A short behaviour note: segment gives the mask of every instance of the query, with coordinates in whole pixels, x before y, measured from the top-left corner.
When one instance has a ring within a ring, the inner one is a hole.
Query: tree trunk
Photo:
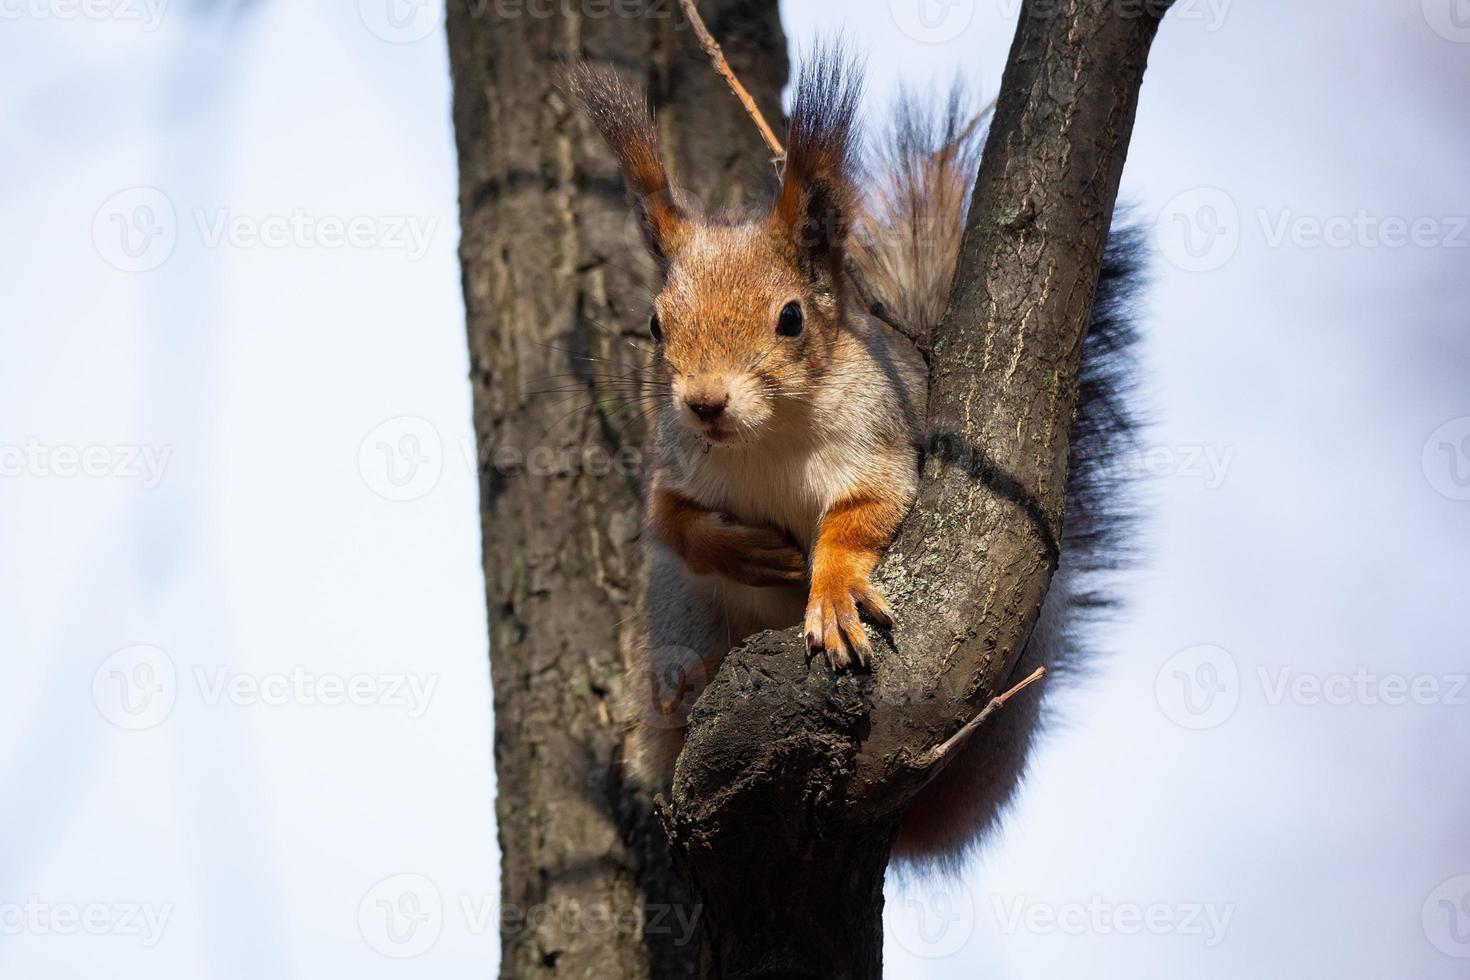
[[[628,378],[644,365],[646,320],[656,272],[643,255],[612,160],[560,89],[560,68],[581,56],[634,74],[654,94],[667,151],[686,186],[709,204],[736,203],[757,180],[771,181],[768,154],[737,101],[712,74],[672,0],[586,4],[513,4],[450,0],[448,27],[460,169],[461,252],[481,484],[483,540],[495,705],[496,805],[502,856],[501,977],[682,978],[694,973],[690,923],[699,913],[668,866],[668,848],[648,805],[624,786],[615,756],[621,737],[610,712],[629,656],[641,570],[640,524],[642,409]],[[775,0],[705,0],[701,9],[743,80],[773,119],[788,67]]]
[[[880,977],[882,873],[903,806],[951,755],[940,747],[1002,689],[1029,634],[1058,559],[1070,426],[1075,410],[1079,359],[1148,52],[1167,1],[1048,0],[1024,5],[985,149],[950,308],[932,339],[928,448],[918,500],[877,578],[897,610],[898,628],[876,649],[873,673],[831,677],[823,659],[806,656],[799,630],[760,634],[730,656],[696,704],[664,821],[703,905],[702,976],[724,980]]]

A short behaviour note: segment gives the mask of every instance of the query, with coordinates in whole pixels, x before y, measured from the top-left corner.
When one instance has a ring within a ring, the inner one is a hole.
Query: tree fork
[[[928,414],[930,438],[918,500],[880,570],[877,580],[897,609],[898,628],[877,643],[874,672],[833,678],[822,658],[808,658],[798,629],[757,634],[730,655],[695,705],[663,820],[702,907],[701,975],[709,980],[877,979],[881,974],[881,889],[888,852],[905,805],[932,776],[941,747],[1003,689],[1029,634],[1058,560],[1070,426],[1075,411],[1078,364],[1150,45],[1169,3],[1164,0],[1050,0],[1024,3],[986,143],[949,310],[933,335]]]

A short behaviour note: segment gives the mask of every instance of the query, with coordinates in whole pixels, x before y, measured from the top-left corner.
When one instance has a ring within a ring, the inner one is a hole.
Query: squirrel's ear
[[[655,128],[644,97],[625,84],[611,69],[593,67],[583,63],[572,68],[568,75],[569,87],[614,154],[626,183],[630,203],[638,213],[649,249],[660,263],[666,263],[688,236],[689,218],[678,200],[661,157]]]
[[[777,232],[792,242],[811,271],[840,264],[843,247],[853,222],[858,202],[857,179],[859,133],[856,122],[861,90],[861,72],[837,44],[820,50],[803,66],[798,79],[789,130],[784,180],[770,218]]]

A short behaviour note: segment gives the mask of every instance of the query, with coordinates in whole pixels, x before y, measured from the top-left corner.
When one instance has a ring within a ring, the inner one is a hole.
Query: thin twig
[[[944,761],[946,756],[961,744],[991,716],[1005,706],[1008,700],[1030,685],[1043,677],[1046,671],[1044,667],[1038,667],[1030,675],[1008,690],[992,699],[981,712],[974,717],[946,741],[933,749],[923,757],[920,768],[928,769]]]
[[[725,57],[719,44],[707,29],[695,6],[694,0],[680,0],[681,5],[702,47],[709,57],[713,67],[726,81],[732,91],[739,99],[753,120],[774,156],[773,162],[779,166],[785,159],[784,148],[765,119],[755,101],[736,76]]]

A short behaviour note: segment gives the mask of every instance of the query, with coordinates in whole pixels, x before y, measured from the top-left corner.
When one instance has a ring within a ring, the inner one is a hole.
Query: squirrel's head
[[[572,74],[574,91],[617,158],[648,249],[663,270],[663,284],[652,304],[649,322],[659,376],[668,385],[672,406],[682,423],[711,443],[752,441],[801,417],[829,371],[845,314],[845,247],[856,209],[856,115],[859,85],[840,52],[817,58],[801,72],[791,121],[784,174],[778,196],[768,211],[736,216],[700,214],[684,200],[666,172],[645,100],[609,72],[581,67]]]

